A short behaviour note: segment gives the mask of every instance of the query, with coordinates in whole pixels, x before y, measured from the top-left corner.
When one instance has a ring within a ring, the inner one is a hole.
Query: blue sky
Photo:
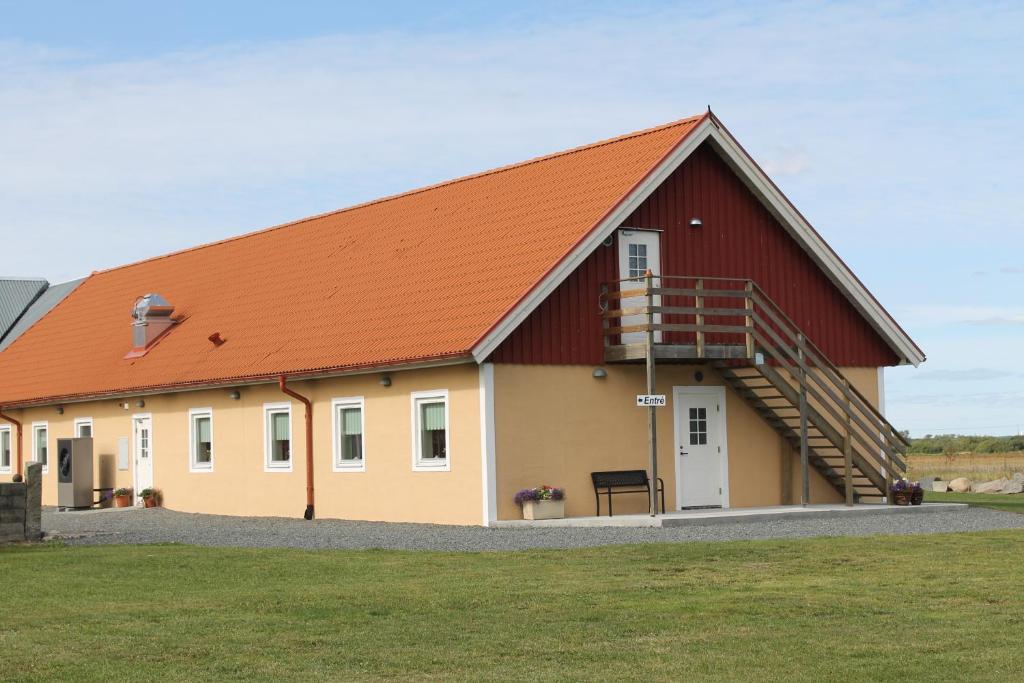
[[[1020,116],[1024,106],[1024,3],[750,3],[540,2],[492,3],[190,2],[0,2],[0,223],[6,274],[40,275],[57,280],[698,113],[709,104],[930,356],[922,367],[887,370],[887,409],[894,422],[918,434],[930,432],[1016,433],[1024,423],[1024,202]]]

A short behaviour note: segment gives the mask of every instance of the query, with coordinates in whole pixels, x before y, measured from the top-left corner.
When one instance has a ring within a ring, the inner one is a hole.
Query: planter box
[[[564,500],[551,500],[535,501],[529,500],[524,502],[522,507],[523,515],[523,519],[530,520],[557,519],[564,518]]]

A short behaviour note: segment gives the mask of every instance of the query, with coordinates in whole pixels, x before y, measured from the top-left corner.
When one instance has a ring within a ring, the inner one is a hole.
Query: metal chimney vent
[[[175,308],[161,296],[155,293],[148,293],[135,301],[132,309],[133,325],[133,352],[143,351],[168,330],[176,321],[170,317]]]

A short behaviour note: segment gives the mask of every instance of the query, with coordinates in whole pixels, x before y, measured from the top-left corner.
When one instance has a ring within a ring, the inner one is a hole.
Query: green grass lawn
[[[942,493],[933,492],[925,492],[925,502],[941,502],[966,503],[971,505],[996,509],[1024,514],[1024,494],[1012,494],[1008,495],[990,494],[955,493],[951,492]]]
[[[318,551],[212,548],[167,545],[80,548],[51,545],[0,548],[0,571],[6,590],[0,602],[0,680],[363,680],[378,679],[677,680],[812,681],[1018,680],[1024,666],[1021,635],[1024,631],[1024,532],[1008,531],[953,535],[821,539],[763,542],[660,544],[542,552],[455,554],[384,551]]]

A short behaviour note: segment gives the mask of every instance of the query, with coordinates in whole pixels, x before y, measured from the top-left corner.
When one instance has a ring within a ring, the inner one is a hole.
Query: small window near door
[[[75,437],[93,437],[93,423],[92,418],[76,418],[74,422],[75,432]]]
[[[11,436],[11,427],[0,427],[0,472],[9,473],[12,466],[11,445],[12,441]]]
[[[707,419],[706,408],[689,408],[689,437],[690,445],[707,445]]]
[[[647,244],[628,243],[628,278],[639,278],[643,277],[648,269]]]
[[[340,398],[332,400],[334,419],[334,471],[364,471],[364,403],[362,397]]]
[[[32,432],[33,436],[32,441],[33,461],[42,464],[42,469],[44,473],[48,471],[48,451],[47,447],[48,437],[48,427],[47,423],[35,423],[32,427]]]
[[[212,409],[208,408],[194,409],[189,410],[190,428],[190,470],[194,472],[209,472],[213,470],[213,455],[212,446],[213,442]]]
[[[288,471],[292,470],[291,455],[291,404],[267,404],[265,408],[265,470],[270,471]]]
[[[446,391],[413,393],[414,470],[449,470],[448,433],[448,397]]]

